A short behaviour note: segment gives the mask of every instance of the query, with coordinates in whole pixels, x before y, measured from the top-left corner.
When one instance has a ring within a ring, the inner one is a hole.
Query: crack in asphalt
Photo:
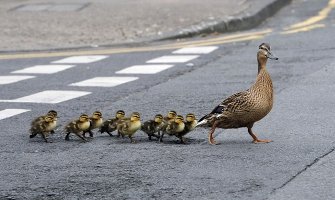
[[[283,184],[279,187],[278,188],[274,188],[270,194],[272,195],[273,194],[278,190],[283,188],[298,177],[300,175],[306,171],[315,164],[319,162],[321,159],[334,152],[335,151],[335,147],[333,147],[333,148],[329,150],[329,151],[322,155],[314,159],[311,163],[306,165],[303,169],[299,171],[293,176]],[[268,199],[269,199],[269,197],[265,198]]]

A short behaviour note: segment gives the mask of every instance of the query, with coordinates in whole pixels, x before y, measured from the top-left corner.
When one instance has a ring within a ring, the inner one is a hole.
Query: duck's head
[[[45,120],[47,123],[51,123],[55,121],[57,121],[57,117],[56,117],[49,115],[45,118]]]
[[[186,121],[188,122],[192,122],[196,120],[196,118],[194,114],[192,113],[190,113],[186,115]]]
[[[52,110],[48,111],[47,115],[50,116],[58,117],[57,116],[57,112],[55,110]]]
[[[87,114],[83,114],[79,117],[79,121],[82,122],[88,122],[89,120],[89,116]]]
[[[140,114],[137,112],[133,112],[131,115],[130,120],[133,121],[139,121],[140,119]]]
[[[122,110],[118,110],[116,113],[116,117],[117,119],[121,119],[124,118],[125,114],[126,113]]]
[[[174,119],[175,118],[177,114],[176,111],[171,110],[171,111],[168,112],[167,118],[172,119]]]
[[[183,116],[179,115],[177,115],[174,121],[179,124],[179,123],[183,123],[184,119]]]
[[[278,60],[278,58],[274,56],[273,55],[270,50],[270,45],[267,43],[263,43],[259,46],[259,50],[257,54],[257,58],[260,60],[264,60],[266,61],[269,57],[269,59]]]
[[[99,111],[95,111],[92,116],[93,119],[101,119],[102,117],[102,113]]]
[[[161,123],[163,120],[163,116],[160,114],[156,114],[158,115],[155,115],[154,121],[157,123]]]

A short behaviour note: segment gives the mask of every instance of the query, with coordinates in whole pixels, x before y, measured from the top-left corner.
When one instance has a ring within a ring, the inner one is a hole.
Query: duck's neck
[[[274,98],[273,97],[273,87],[271,78],[269,73],[267,72],[265,64],[267,62],[265,62],[260,63],[259,61],[258,70],[258,74],[255,82],[250,89],[252,91],[265,96],[270,99]]]

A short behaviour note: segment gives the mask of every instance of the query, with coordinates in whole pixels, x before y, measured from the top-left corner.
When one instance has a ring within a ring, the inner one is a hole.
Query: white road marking
[[[75,83],[70,84],[70,86],[74,86],[95,87],[112,87],[125,83],[136,80],[139,78],[137,77],[97,77],[90,79]]]
[[[169,68],[173,67],[175,65],[136,65],[129,67],[119,71],[115,72],[117,74],[154,74],[160,72]]]
[[[195,59],[199,57],[198,55],[174,55],[172,56],[164,56],[160,57],[147,61],[147,63],[182,63],[187,62],[191,60]]]
[[[90,63],[95,62],[106,58],[109,56],[101,55],[90,55],[86,56],[74,56],[65,58],[60,60],[54,61],[51,63],[63,63],[61,64],[70,63],[78,64],[83,63]]]
[[[174,54],[207,54],[212,52],[217,49],[219,48],[216,46],[203,46],[201,47],[188,47],[180,49],[177,50],[172,52]]]
[[[54,104],[62,102],[76,98],[86,95],[90,94],[92,92],[78,91],[72,91],[52,90],[47,90],[42,92],[41,92],[30,95],[23,97],[11,100],[0,100],[0,102],[17,102],[22,103],[20,102],[31,103],[41,103]]]
[[[1,110],[0,113],[0,120],[14,116],[22,113],[30,111],[31,110],[23,109],[4,109],[6,110]]]
[[[34,78],[36,76],[0,76],[0,85],[13,83],[28,79]]]
[[[19,73],[24,74],[26,73],[31,74],[29,73],[36,74],[51,74],[55,73],[71,68],[75,66],[76,65],[37,65],[35,66],[34,66],[11,72],[12,73]]]

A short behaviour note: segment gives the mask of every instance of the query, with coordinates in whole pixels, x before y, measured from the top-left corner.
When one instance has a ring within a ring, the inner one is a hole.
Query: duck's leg
[[[208,135],[208,139],[210,144],[214,145],[219,144],[214,140],[213,135],[213,134],[217,126],[217,122],[214,122],[212,126]]]
[[[253,139],[253,143],[268,143],[273,141],[271,140],[264,140],[258,139],[256,135],[254,134],[252,130],[252,126],[250,127],[248,127],[248,133],[250,134]]]

